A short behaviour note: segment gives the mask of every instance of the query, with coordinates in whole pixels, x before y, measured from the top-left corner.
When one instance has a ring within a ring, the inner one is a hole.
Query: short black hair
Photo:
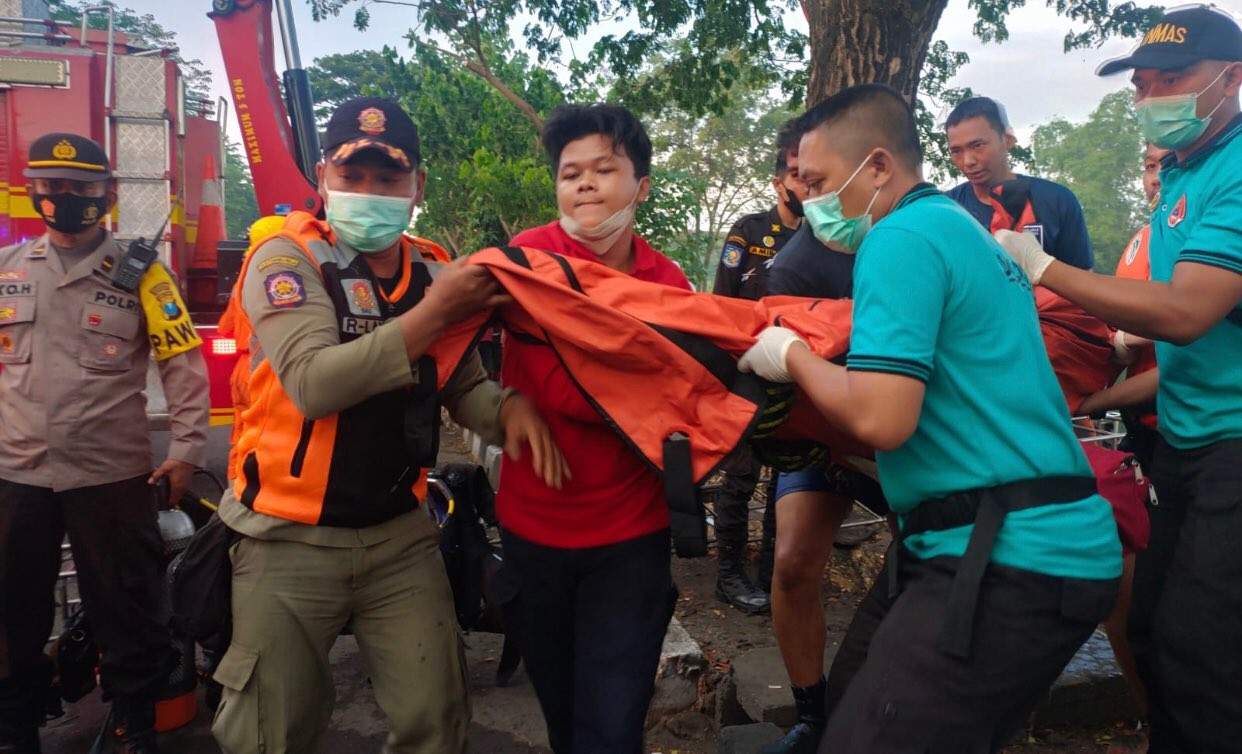
[[[558,168],[562,152],[569,143],[588,136],[599,134],[607,138],[612,142],[614,149],[623,148],[625,155],[633,162],[636,178],[649,176],[653,148],[650,140],[642,124],[633,113],[624,107],[607,103],[594,103],[586,105],[561,105],[554,109],[544,124],[541,139],[555,172]]]
[[[802,134],[802,130],[798,126],[798,118],[792,118],[781,125],[777,131],[776,140],[776,153],[774,161],[774,175],[783,178],[788,172],[788,155],[790,151],[797,152]]]
[[[965,120],[978,117],[985,118],[990,127],[1003,136],[1010,127],[1007,114],[1002,106],[994,100],[987,97],[977,96],[965,100],[958,104],[951,112],[945,122],[946,129],[956,126]]]
[[[904,97],[893,88],[880,84],[864,84],[847,88],[824,100],[800,116],[797,122],[800,133],[805,134],[817,128],[827,126],[848,125],[853,127],[851,143],[841,145],[861,154],[877,147],[885,147],[910,170],[921,171],[923,153],[912,109]]]

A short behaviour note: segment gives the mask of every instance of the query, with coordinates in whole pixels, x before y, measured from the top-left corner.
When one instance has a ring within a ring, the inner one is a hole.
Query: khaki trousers
[[[335,699],[328,653],[343,627],[353,631],[370,674],[377,702],[391,724],[385,751],[394,754],[442,754],[464,751],[470,714],[462,642],[456,625],[451,592],[438,550],[439,532],[424,513],[415,511],[392,539],[371,546],[329,547],[286,541],[244,538],[232,549],[234,629],[232,643],[215,674],[225,691],[211,730],[226,754],[302,754],[312,752],[329,722]]]

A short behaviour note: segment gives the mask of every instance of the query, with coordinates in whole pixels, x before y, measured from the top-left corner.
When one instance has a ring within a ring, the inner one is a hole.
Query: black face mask
[[[85,197],[74,194],[32,194],[32,202],[48,227],[64,233],[75,234],[99,224],[103,219],[108,209],[106,197]]]
[[[783,201],[788,210],[796,217],[800,218],[804,217],[804,209],[801,200],[787,187],[782,184],[785,195]]]

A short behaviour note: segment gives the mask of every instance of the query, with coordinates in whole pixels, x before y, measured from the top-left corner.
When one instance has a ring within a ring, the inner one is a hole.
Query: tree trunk
[[[919,76],[935,31],[948,0],[803,0],[802,4],[808,20],[811,59],[807,103],[812,106],[846,87],[868,83],[884,83],[899,91],[913,104],[918,88]]]

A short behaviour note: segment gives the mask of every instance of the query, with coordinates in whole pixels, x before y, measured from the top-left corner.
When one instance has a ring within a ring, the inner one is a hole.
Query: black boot
[[[816,754],[825,732],[827,723],[825,705],[826,680],[822,678],[812,687],[793,687],[793,693],[799,718],[799,722],[789,729],[784,738],[762,749],[760,754]]]
[[[744,569],[745,533],[739,543],[732,537],[718,539],[718,562],[719,572],[716,591],[717,598],[746,614],[756,614],[766,612],[770,606],[770,597],[754,585],[747,576]]]
[[[158,754],[159,750],[156,744],[155,721],[155,706],[153,701],[143,701],[118,697],[113,702],[112,713],[115,741],[115,751],[119,754]]]

